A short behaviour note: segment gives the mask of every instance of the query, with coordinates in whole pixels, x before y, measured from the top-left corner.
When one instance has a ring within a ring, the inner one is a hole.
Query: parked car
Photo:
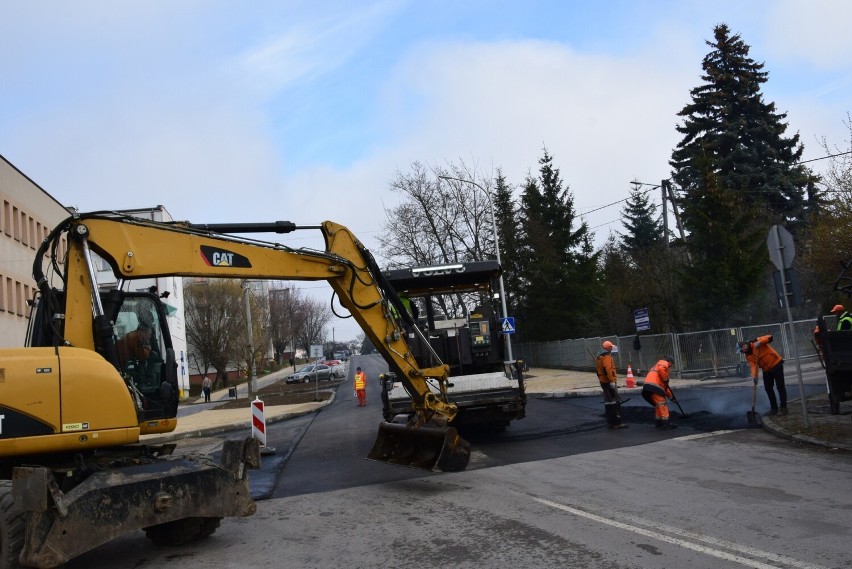
[[[297,371],[287,376],[284,381],[288,384],[295,383],[307,383],[316,379],[323,380],[331,380],[335,379],[339,376],[330,366],[323,364],[310,364],[302,367]]]
[[[336,359],[328,360],[322,363],[331,367],[333,372],[335,373],[336,377],[343,377],[345,373],[344,362],[340,360]]]

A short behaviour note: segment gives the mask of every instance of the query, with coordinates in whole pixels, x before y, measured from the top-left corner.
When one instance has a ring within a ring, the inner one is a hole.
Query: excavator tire
[[[157,546],[177,546],[203,539],[214,533],[220,524],[222,517],[190,517],[145,528],[146,536]]]
[[[0,482],[0,569],[19,569],[19,556],[24,544],[25,522],[25,513],[16,506],[11,493],[13,482],[5,480]]]

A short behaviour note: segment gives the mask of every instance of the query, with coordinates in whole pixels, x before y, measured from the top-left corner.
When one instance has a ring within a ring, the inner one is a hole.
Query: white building
[[[73,213],[73,209],[65,207],[0,154],[0,197],[2,204],[0,215],[0,347],[24,347],[30,312],[28,302],[33,299],[37,288],[32,276],[32,268],[38,247],[54,227]],[[124,290],[143,291],[155,286],[160,294],[169,293],[163,300],[169,308],[168,322],[178,364],[178,378],[182,396],[189,394],[189,372],[187,362],[186,335],[183,306],[183,292],[182,279],[175,276],[122,282]],[[155,207],[121,211],[125,214],[156,221],[172,221],[171,217],[164,207],[159,205]],[[119,284],[110,267],[100,259],[97,280],[102,287]]]
[[[0,154],[0,197],[2,204],[0,215],[0,347],[23,347],[29,319],[29,307],[27,301],[32,299],[37,288],[32,276],[32,267],[38,247],[53,228],[70,215],[70,211],[8,161]]]

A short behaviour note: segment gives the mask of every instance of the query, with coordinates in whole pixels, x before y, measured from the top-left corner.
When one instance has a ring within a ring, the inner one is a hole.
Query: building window
[[[23,286],[21,282],[17,281],[15,283],[15,293],[16,291],[15,300],[15,310],[18,315],[23,316],[24,312],[23,308],[24,302],[22,286]]]
[[[6,311],[10,313],[14,311],[14,280],[10,277],[6,277],[6,294],[5,305]]]
[[[10,203],[4,200],[3,217],[3,228],[6,235],[11,237],[11,211],[12,207]]]

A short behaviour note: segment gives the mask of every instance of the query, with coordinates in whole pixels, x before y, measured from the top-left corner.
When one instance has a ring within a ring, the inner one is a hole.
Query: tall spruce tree
[[[590,320],[591,292],[595,284],[597,255],[592,250],[588,227],[584,221],[579,221],[574,210],[573,195],[561,180],[559,170],[553,167],[553,159],[545,149],[541,159],[538,179],[528,176],[523,189],[520,212],[521,234],[519,241],[519,261],[524,280],[519,309],[519,331],[523,325],[524,338],[528,340],[548,340],[573,337],[586,331]]]
[[[649,191],[637,186],[631,190],[622,213],[622,224],[627,232],[620,235],[623,246],[627,254],[634,258],[642,253],[655,248],[660,245],[663,237],[662,232],[662,225],[660,217],[656,214],[657,206],[650,202]]]
[[[704,84],[690,90],[692,101],[678,113],[685,121],[676,129],[684,136],[672,155],[673,179],[688,200],[700,195],[707,172],[702,169],[709,165],[719,186],[736,191],[747,208],[758,207],[769,224],[785,222],[795,223],[803,220],[806,214],[807,196],[814,180],[812,174],[798,163],[803,150],[798,134],[785,138],[787,124],[783,122],[787,115],[776,111],[775,103],[765,103],[760,90],[769,77],[763,66],[749,57],[749,48],[738,35],[731,35],[727,24],[715,26],[713,42],[706,42],[712,49],[702,62]]]
[[[685,119],[677,129],[683,137],[671,157],[672,177],[679,191],[683,226],[689,234],[685,243],[691,262],[681,275],[687,314],[692,325],[726,325],[745,315],[737,310],[756,300],[763,286],[768,262],[765,240],[768,229],[773,223],[785,223],[793,229],[806,219],[814,180],[809,171],[798,163],[803,150],[797,134],[785,139],[785,114],[776,112],[774,103],[765,103],[760,91],[768,76],[762,65],[749,57],[749,48],[738,35],[732,35],[726,24],[714,27],[714,41],[707,43],[712,49],[702,62],[704,84],[691,89],[691,101],[678,114]]]

